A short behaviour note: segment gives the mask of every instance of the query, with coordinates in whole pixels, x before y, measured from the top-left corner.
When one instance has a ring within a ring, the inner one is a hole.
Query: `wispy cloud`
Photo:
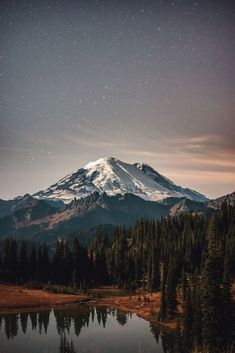
[[[174,147],[180,150],[186,151],[193,154],[209,154],[213,155],[217,153],[223,152],[230,153],[234,153],[235,149],[235,138],[233,139],[221,135],[211,134],[211,135],[185,136],[177,137],[171,141],[169,141],[171,147]]]
[[[160,166],[176,167],[181,169],[194,170],[222,171],[235,172],[235,148],[232,141],[227,140],[223,137],[215,135],[203,135],[201,136],[194,136],[190,137],[186,136],[179,136],[171,138],[157,140],[155,146],[152,143],[151,146],[146,143],[143,149],[138,148],[136,149],[130,149],[125,152],[135,156],[140,156],[154,162],[158,162]]]

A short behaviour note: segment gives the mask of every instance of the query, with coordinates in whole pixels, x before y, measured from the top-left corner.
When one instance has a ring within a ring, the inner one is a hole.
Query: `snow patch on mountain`
[[[90,162],[76,172],[69,174],[44,191],[37,192],[34,196],[38,198],[56,201],[61,200],[65,203],[70,203],[74,198],[81,199],[97,191],[100,195],[105,192],[108,196],[114,196],[119,194],[124,195],[128,193],[133,194],[145,200],[154,201],[159,201],[169,197],[185,197],[197,201],[207,201],[206,197],[190,189],[186,189],[176,185],[171,181],[160,174],[148,165],[144,163],[129,164],[112,157],[98,159],[96,162]]]

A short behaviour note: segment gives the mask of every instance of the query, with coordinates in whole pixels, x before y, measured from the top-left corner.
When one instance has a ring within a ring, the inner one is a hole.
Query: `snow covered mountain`
[[[144,163],[129,164],[112,157],[105,157],[89,163],[77,171],[69,174],[47,189],[39,192],[33,195],[35,198],[54,201],[62,201],[67,204],[71,202],[74,198],[79,199],[86,197],[97,191],[100,195],[105,193],[109,196],[132,194],[148,201],[160,201],[169,197],[175,197],[179,198],[184,197],[194,201],[206,202],[207,198],[203,195],[190,189],[181,187],[176,185],[171,181],[160,174],[148,165]]]

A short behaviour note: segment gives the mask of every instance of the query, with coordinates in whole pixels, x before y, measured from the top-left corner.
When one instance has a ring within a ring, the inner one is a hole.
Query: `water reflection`
[[[7,340],[12,339],[16,336],[17,336],[18,331],[19,327],[19,315],[15,314],[16,315],[12,314],[14,315],[8,315],[3,317],[5,324],[5,331],[6,337],[9,339]]]
[[[60,343],[58,352],[61,353],[77,353],[74,347],[74,345],[73,340],[69,341],[66,337],[66,335],[65,333],[61,333],[60,338]]]
[[[58,335],[57,344],[57,348],[50,351],[61,353],[78,353],[79,342],[76,340],[76,348],[74,340],[80,336],[82,329],[87,328],[93,325],[96,335],[94,333],[94,342],[99,338],[99,334],[97,334],[98,328],[105,329],[107,324],[107,320],[109,319],[109,326],[114,326],[113,322],[117,322],[119,327],[130,327],[132,323],[132,314],[122,312],[112,308],[87,306],[80,306],[67,308],[62,310],[58,309],[36,312],[25,313],[4,315],[0,316],[0,328],[1,334],[5,333],[6,341],[13,340],[19,333],[25,335],[33,333],[46,336],[48,332],[48,328],[51,324],[55,329]],[[174,334],[160,330],[160,327],[149,324],[149,330],[145,329],[148,325],[144,320],[144,329],[152,334],[155,340],[155,344],[158,348],[155,352],[164,353],[174,353]],[[100,352],[103,350],[94,349],[89,347],[88,352]],[[113,335],[119,335],[118,331],[114,331]],[[20,352],[20,350],[15,349],[11,351]],[[137,330],[136,334],[138,339],[139,334]],[[128,348],[122,352],[128,352]],[[126,329],[120,332],[125,333]],[[48,339],[52,340],[51,335]],[[153,352],[156,350],[147,350]],[[53,342],[56,341],[54,336]],[[125,337],[124,340],[130,339]],[[110,323],[112,318],[112,325]],[[140,349],[140,351],[146,351]]]

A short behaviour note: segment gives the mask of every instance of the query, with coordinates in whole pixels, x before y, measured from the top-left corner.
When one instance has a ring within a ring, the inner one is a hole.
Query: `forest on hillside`
[[[234,312],[235,307],[232,296],[232,287],[235,277],[235,207],[223,203],[221,209],[214,214],[207,218],[202,215],[192,215],[184,214],[174,217],[163,218],[157,222],[150,220],[142,219],[136,222],[134,226],[128,228],[117,226],[111,239],[102,230],[96,235],[88,247],[82,246],[76,238],[69,242],[62,237],[57,241],[52,257],[49,253],[48,245],[42,244],[31,244],[25,241],[18,241],[12,238],[5,239],[3,246],[3,252],[0,259],[0,278],[5,281],[20,284],[27,284],[33,287],[39,287],[45,285],[47,289],[54,286],[69,286],[73,292],[77,290],[87,291],[87,289],[103,285],[113,285],[128,291],[133,292],[139,288],[149,292],[161,291],[161,302],[160,311],[156,314],[159,321],[177,320],[175,353],[189,353],[196,349],[211,353],[224,352],[233,352],[235,348],[235,317]]]

